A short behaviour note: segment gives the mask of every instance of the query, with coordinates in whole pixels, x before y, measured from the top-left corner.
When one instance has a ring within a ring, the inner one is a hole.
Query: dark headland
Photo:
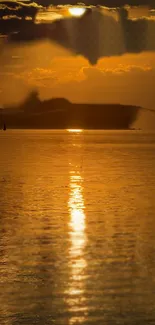
[[[19,105],[15,107],[6,107],[0,112],[8,128],[12,128],[55,129],[78,128],[89,129],[130,129],[133,123],[136,119],[141,108],[137,106],[116,104],[76,104],[71,102],[64,98],[55,98],[48,100],[41,101],[38,96],[37,92],[32,92],[29,96],[24,102]]]

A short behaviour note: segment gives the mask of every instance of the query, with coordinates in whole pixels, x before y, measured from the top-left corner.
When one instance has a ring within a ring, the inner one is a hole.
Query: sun
[[[72,7],[68,9],[69,12],[72,16],[79,17],[83,15],[85,13],[86,9],[82,7]]]
[[[67,129],[68,132],[73,133],[79,133],[83,132],[83,129]]]

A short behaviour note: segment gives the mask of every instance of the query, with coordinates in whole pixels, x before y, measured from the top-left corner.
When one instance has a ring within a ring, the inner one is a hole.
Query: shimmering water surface
[[[155,134],[145,133],[141,131],[116,132],[100,131],[71,132],[67,131],[33,131],[10,130],[6,132],[0,131],[0,325],[32,325],[36,324],[45,325],[51,324],[64,325],[80,324],[91,325],[112,325],[155,324]]]

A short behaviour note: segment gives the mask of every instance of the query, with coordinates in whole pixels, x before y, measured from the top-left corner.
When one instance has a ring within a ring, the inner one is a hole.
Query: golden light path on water
[[[71,273],[69,285],[67,295],[68,293],[68,303],[70,312],[75,315],[70,318],[70,324],[73,324],[77,322],[79,323],[83,322],[87,313],[87,308],[85,305],[84,291],[85,281],[85,270],[87,266],[84,253],[87,238],[85,232],[86,228],[85,217],[85,207],[83,195],[83,179],[80,172],[80,168],[76,165],[70,163],[71,168],[70,173],[70,191],[68,204],[70,216],[69,225],[70,233],[69,231],[71,245],[69,253],[70,257],[71,265]],[[73,130],[68,130],[69,132],[73,132]],[[75,132],[79,132],[79,130],[74,130]]]

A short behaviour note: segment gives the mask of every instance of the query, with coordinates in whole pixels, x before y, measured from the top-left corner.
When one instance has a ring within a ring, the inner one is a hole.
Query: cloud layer
[[[91,64],[96,64],[101,57],[122,55],[126,53],[140,53],[144,51],[155,51],[155,20],[153,16],[134,19],[128,19],[128,11],[125,9],[117,9],[112,12],[107,9],[88,9],[85,15],[80,18],[67,17],[63,19],[59,19],[50,23],[42,24],[36,24],[31,21],[18,21],[17,19],[8,21],[4,20],[0,20],[0,25],[1,33],[8,35],[9,42],[14,42],[16,43],[38,41],[48,39],[52,42],[55,42],[75,54],[80,55],[88,59]],[[52,22],[53,12],[51,12],[51,20]]]
[[[155,4],[154,0],[109,0],[86,0],[81,2],[87,5],[93,5],[97,6],[98,5],[110,7],[119,7],[129,4],[127,5],[134,6],[148,6],[151,8],[155,8]],[[64,5],[70,4],[71,5],[75,5],[79,2],[75,0],[66,1],[68,0],[53,0],[52,3],[53,5],[57,5],[56,6],[61,4]],[[34,1],[38,4],[40,4],[45,7],[46,6],[51,5],[51,0],[36,0]],[[34,2],[32,1],[27,0],[23,1],[13,0],[8,1],[0,0],[0,3],[5,3],[12,2],[18,3],[20,2],[29,4]]]

